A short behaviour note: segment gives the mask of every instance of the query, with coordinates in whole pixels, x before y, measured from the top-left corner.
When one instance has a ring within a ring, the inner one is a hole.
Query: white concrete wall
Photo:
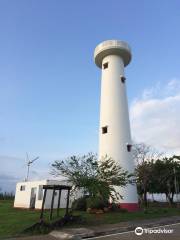
[[[165,194],[155,193],[153,194],[147,193],[147,199],[151,201],[156,200],[154,201],[163,202],[167,202],[166,195]],[[176,195],[175,193],[174,198],[174,202],[179,202],[180,200],[180,194],[178,194]]]
[[[54,180],[41,180],[43,181],[39,181],[23,182],[17,183],[16,188],[15,199],[14,203],[14,207],[23,208],[30,208],[31,190],[32,188],[36,187],[37,189],[36,194],[35,209],[41,209],[42,205],[43,196],[44,192],[43,193],[41,196],[41,199],[39,199],[39,191],[41,191],[43,190],[39,188],[39,186],[46,185],[59,185],[59,184],[63,185],[67,185],[67,182]],[[52,195],[53,190],[48,190],[47,192],[45,204],[44,208],[47,209],[49,209],[51,207],[51,203]],[[60,208],[66,208],[67,191],[62,189],[61,196]],[[80,191],[75,194],[76,195],[70,196],[70,200],[69,207],[71,207],[71,205],[74,200],[74,199],[78,198],[83,195],[82,194],[81,191]],[[54,208],[57,208],[58,202],[58,196],[59,192],[57,189],[56,194],[54,200]],[[25,186],[25,191],[20,191],[20,187],[23,186]]]
[[[19,183],[16,186],[15,198],[14,203],[14,207],[29,208],[30,200],[29,195],[30,197],[30,188],[27,189],[27,184],[21,183],[23,184]],[[20,187],[21,185],[25,186],[25,191],[20,191]]]
[[[131,144],[130,126],[129,119],[128,106],[126,92],[126,83],[122,83],[120,77],[124,75],[124,65],[123,61],[120,56],[116,55],[107,55],[103,60],[102,65],[108,61],[108,68],[104,69],[102,68],[101,93],[100,108],[100,118],[99,141],[99,159],[106,155],[114,159],[121,167],[130,172],[133,172],[135,167],[132,156],[132,153],[127,151],[127,144]],[[129,185],[125,188],[120,188],[119,190],[120,194],[124,196],[124,199],[119,202],[126,203],[138,203],[136,186]],[[102,126],[108,126],[108,134],[102,134]]]
[[[31,207],[30,206],[31,190],[33,188],[37,188],[36,198],[37,200],[38,190],[38,186],[40,185],[44,185],[46,184],[46,180],[42,180],[44,181],[39,181],[25,182],[21,182],[17,183],[16,188],[15,199],[14,203],[14,207],[27,208]],[[25,190],[23,191],[20,190],[21,185],[22,186],[25,186]],[[41,203],[41,201],[37,201],[37,203],[35,204],[40,205]]]

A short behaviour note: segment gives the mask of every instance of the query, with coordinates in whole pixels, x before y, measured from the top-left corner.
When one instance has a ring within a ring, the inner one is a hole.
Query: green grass
[[[32,225],[38,221],[40,215],[40,211],[20,209],[13,209],[13,201],[5,200],[1,200],[0,203],[0,239],[13,236],[20,235],[24,229]],[[84,221],[81,226],[88,226],[92,225],[105,224],[111,224],[120,222],[124,221],[146,219],[171,216],[180,215],[180,209],[174,208],[155,208],[151,207],[148,211],[141,211],[132,213],[124,212],[111,212],[103,214],[95,215],[97,214],[89,214],[85,212],[77,212],[79,211],[74,212],[74,215],[81,215]],[[46,220],[48,220],[49,213],[50,212],[46,211],[45,216]],[[64,215],[64,210],[60,210],[60,215]],[[79,224],[74,224],[70,226],[80,226]]]
[[[172,216],[176,216],[180,215],[180,209],[174,208],[149,208],[149,209],[145,211],[131,212],[133,213],[127,212],[111,212],[103,214],[96,214],[98,215],[93,214],[89,214],[85,212],[79,212],[84,219],[85,220],[83,225],[87,225],[88,226],[92,225],[107,224],[112,224],[127,221],[137,220],[148,219],[165,217]],[[76,226],[76,224],[73,225]],[[76,214],[78,213],[77,211]]]
[[[23,230],[30,226],[39,221],[40,213],[40,211],[35,210],[19,209],[13,208],[13,201],[9,200],[0,200],[0,238],[18,235],[22,233]],[[45,219],[48,219],[49,214],[46,210],[45,215]],[[60,215],[63,215],[64,211],[65,210],[60,210]]]

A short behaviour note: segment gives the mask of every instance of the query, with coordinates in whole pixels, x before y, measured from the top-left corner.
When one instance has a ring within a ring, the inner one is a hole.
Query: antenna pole
[[[30,165],[38,159],[40,158],[38,157],[34,158],[36,159],[30,160],[29,159],[28,153],[26,153],[27,163],[27,168],[28,166],[27,171],[27,175],[25,181],[28,181],[29,177],[29,175]]]
[[[27,182],[29,177],[29,172],[30,164],[28,162],[28,167],[26,180]]]

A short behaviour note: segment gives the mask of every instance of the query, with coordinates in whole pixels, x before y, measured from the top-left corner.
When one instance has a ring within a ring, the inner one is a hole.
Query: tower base
[[[119,207],[123,209],[127,209],[129,213],[130,212],[134,212],[139,210],[139,206],[138,203],[121,203],[120,202]]]

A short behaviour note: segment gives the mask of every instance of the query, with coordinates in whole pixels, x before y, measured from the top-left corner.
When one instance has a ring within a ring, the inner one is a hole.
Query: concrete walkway
[[[23,237],[13,238],[9,238],[6,240],[56,240],[58,239],[54,237],[49,235],[38,235],[36,236]]]
[[[93,230],[96,234],[96,236],[100,235],[104,235],[119,232],[121,232],[133,230],[137,227],[155,227],[163,225],[171,224],[180,222],[180,216],[174,216],[170,217],[158,218],[153,219],[141,220],[135,220],[126,222],[122,222],[115,224],[108,224],[100,226],[93,226],[89,228]]]
[[[59,239],[63,240],[70,239],[81,239],[81,237],[89,237],[105,235],[115,233],[125,232],[128,231],[133,230],[137,227],[155,227],[170,224],[176,223],[180,223],[180,216],[174,216],[170,217],[166,217],[157,219],[139,220],[130,221],[126,222],[122,222],[115,224],[108,224],[96,226],[90,226],[87,228],[64,228],[60,230],[57,230],[53,231],[48,235],[44,235],[28,237],[14,238],[10,239],[13,240],[55,240]]]

